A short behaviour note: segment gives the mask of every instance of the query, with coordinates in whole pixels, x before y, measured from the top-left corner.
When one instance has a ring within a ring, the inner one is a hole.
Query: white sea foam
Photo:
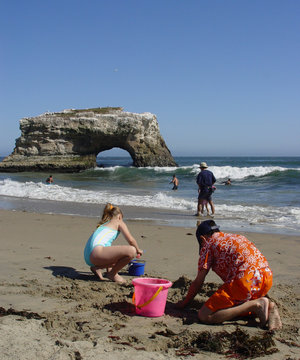
[[[253,176],[254,177],[261,177],[272,173],[276,171],[281,172],[285,171],[290,170],[300,171],[300,168],[287,168],[276,166],[263,166],[245,167],[223,166],[211,166],[208,170],[212,171],[217,179],[220,180],[229,178],[237,180],[245,179],[245,178]],[[142,172],[146,169],[151,170],[157,173],[174,173],[178,171],[191,172],[189,173],[197,175],[200,171],[198,163],[191,166],[171,167],[148,167],[140,168],[130,167]],[[108,171],[113,172],[118,170],[123,167],[121,166],[102,167],[96,167],[95,170],[100,171]]]
[[[115,203],[119,205],[136,206],[148,208],[170,209],[194,213],[197,205],[195,201],[173,196],[168,193],[160,192],[150,195],[138,195],[106,191],[94,191],[61,186],[53,184],[49,185],[39,182],[20,182],[9,179],[0,181],[0,195],[31,199],[48,200],[92,204],[102,204],[108,202]],[[300,208],[294,207],[281,207],[228,204],[216,204],[217,213],[217,217],[223,219],[227,219],[228,222],[237,221],[253,225],[258,225],[271,226],[275,228],[281,228],[300,229]]]
[[[0,195],[43,200],[49,200],[70,202],[102,204],[102,203],[109,202],[117,203],[120,205],[136,206],[160,208],[165,208],[181,210],[187,210],[191,209],[193,202],[179,198],[175,198],[159,192],[153,195],[136,195],[123,193],[104,191],[94,191],[61,186],[53,184],[49,185],[41,183],[29,182],[22,183],[8,179],[0,181]]]
[[[179,169],[188,168],[190,167],[145,167],[148,169],[156,171],[154,172],[162,173],[166,172],[168,173],[172,173],[178,170]]]
[[[109,171],[113,172],[123,167],[121,166],[111,166],[109,167],[95,167],[94,170],[99,171]]]
[[[224,179],[229,178],[238,180],[246,178],[251,176],[255,177],[259,177],[264,176],[276,171],[283,172],[283,171],[292,170],[300,171],[299,167],[294,169],[289,168],[289,169],[283,167],[273,166],[267,166],[245,167],[219,166],[212,166],[208,168],[214,173],[214,174],[217,179]],[[193,165],[193,172],[198,174],[199,170],[199,165]]]

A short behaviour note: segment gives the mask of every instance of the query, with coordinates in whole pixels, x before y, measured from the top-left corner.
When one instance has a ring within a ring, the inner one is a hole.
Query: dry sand
[[[241,319],[216,326],[201,325],[197,320],[197,309],[217,287],[222,282],[215,274],[209,273],[206,284],[189,308],[180,312],[173,306],[184,295],[197,270],[198,248],[194,234],[196,229],[161,226],[144,222],[127,222],[132,233],[145,251],[145,276],[165,278],[175,283],[169,290],[165,316],[153,318],[136,316],[132,302],[133,288],[130,277],[124,268],[124,275],[128,282],[124,286],[107,281],[99,282],[83,261],[83,249],[86,241],[96,225],[95,219],[70,216],[37,214],[33,213],[0,210],[1,248],[1,270],[0,277],[1,291],[0,344],[1,348],[0,359],[77,359],[190,359],[208,359],[243,358],[239,353],[244,353],[246,358],[250,357],[248,352],[256,343],[256,349],[262,343],[270,354],[266,355],[268,359],[300,359],[299,336],[299,253],[300,237],[251,233],[245,234],[266,256],[274,273],[274,284],[269,295],[278,304],[283,322],[283,329],[272,334],[255,326],[254,320]],[[123,245],[126,241],[120,236],[116,242]],[[248,336],[248,346],[242,347]],[[221,343],[216,343],[214,333]],[[208,352],[200,348],[206,345]],[[218,348],[220,344],[225,348]]]

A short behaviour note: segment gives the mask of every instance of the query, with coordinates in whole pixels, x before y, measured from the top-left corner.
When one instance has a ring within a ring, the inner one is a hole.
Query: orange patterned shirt
[[[253,273],[257,270],[265,268],[269,266],[267,260],[255,246],[244,236],[236,234],[229,234],[221,232],[215,233],[202,243],[198,265],[198,270],[206,269],[208,270],[211,268],[226,284],[234,279],[243,277],[245,271]]]

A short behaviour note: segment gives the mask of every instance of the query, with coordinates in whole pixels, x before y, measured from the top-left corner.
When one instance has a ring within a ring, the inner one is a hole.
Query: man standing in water
[[[211,208],[211,215],[213,216],[215,212],[215,208],[212,199],[213,185],[216,181],[216,179],[214,175],[211,171],[207,170],[208,166],[207,166],[206,162],[201,162],[200,165],[201,172],[198,174],[196,182],[197,182],[198,186],[198,203],[196,216],[200,216],[204,211],[204,205],[207,201],[208,202]]]

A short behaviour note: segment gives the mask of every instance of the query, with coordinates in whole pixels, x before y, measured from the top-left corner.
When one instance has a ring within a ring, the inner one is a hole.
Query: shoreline
[[[182,299],[190,281],[197,275],[198,248],[194,227],[176,227],[156,224],[150,221],[126,221],[130,231],[144,251],[145,276],[168,279],[174,283],[169,290],[165,315],[158,318],[147,318],[135,315],[132,303],[133,287],[126,268],[121,272],[128,283],[121,285],[106,281],[100,282],[90,271],[83,258],[83,250],[86,241],[95,228],[98,219],[78,216],[35,213],[24,211],[0,210],[2,238],[0,285],[1,305],[5,311],[12,308],[16,313],[0,317],[1,349],[0,359],[16,358],[23,360],[31,358],[48,359],[62,359],[73,358],[86,360],[95,358],[116,359],[157,359],[162,360],[184,358],[176,353],[201,334],[208,331],[215,335],[225,330],[231,335],[238,327],[250,336],[261,338],[266,332],[256,326],[249,326],[247,320],[239,320],[211,326],[199,323],[197,319],[197,308],[222,281],[210,270],[206,280],[206,284],[190,306],[182,311],[176,310],[173,304]],[[284,327],[271,338],[278,352],[267,355],[269,360],[288,357],[294,360],[300,356],[299,334],[300,294],[299,263],[300,236],[289,236],[244,232],[250,241],[254,242],[266,257],[274,274],[273,286],[268,295],[278,304]],[[219,360],[227,357],[211,351],[198,351],[195,358]],[[126,244],[121,235],[116,241],[116,245]],[[37,314],[42,319],[32,318],[30,314]]]
[[[105,204],[81,203],[50,200],[43,200],[24,198],[20,198],[8,196],[0,196],[0,210],[23,211],[35,213],[65,215],[92,218],[99,218]],[[177,227],[195,227],[198,221],[210,219],[213,217],[207,216],[197,217],[193,215],[196,211],[178,210],[163,208],[154,208],[137,206],[121,205],[124,215],[127,220],[144,221],[150,221],[157,225]],[[234,219],[226,219],[225,217],[218,215],[218,210],[216,204],[216,214],[213,218],[224,232],[244,232],[298,236],[297,230],[286,229],[281,227],[272,226],[264,224],[258,224],[241,222],[238,218]]]

